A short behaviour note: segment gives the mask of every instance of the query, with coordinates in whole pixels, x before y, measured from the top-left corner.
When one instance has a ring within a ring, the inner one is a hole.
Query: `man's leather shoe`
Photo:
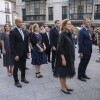
[[[25,79],[22,79],[21,81],[27,84],[30,82]]]
[[[89,79],[91,78],[86,75],[84,75],[83,78],[88,79]]]
[[[86,82],[86,80],[84,78],[80,77],[77,78],[81,81]]]
[[[18,81],[17,83],[16,81],[15,86],[21,88],[22,86]]]

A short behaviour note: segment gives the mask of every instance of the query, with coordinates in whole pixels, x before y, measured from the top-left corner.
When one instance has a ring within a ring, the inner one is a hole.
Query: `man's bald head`
[[[17,27],[21,28],[22,26],[23,21],[19,18],[17,18],[16,20],[15,18],[15,23]]]

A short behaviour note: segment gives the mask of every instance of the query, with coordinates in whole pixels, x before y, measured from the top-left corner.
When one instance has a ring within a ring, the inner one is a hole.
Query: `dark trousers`
[[[55,67],[56,55],[57,51],[52,51],[52,69],[53,71]]]
[[[45,54],[46,52],[47,57],[47,61],[50,62],[50,56],[51,48],[47,48],[49,49],[46,49]]]
[[[78,69],[78,76],[79,78],[84,76],[86,72],[86,69],[91,57],[91,54],[89,55],[84,54],[82,59],[80,59],[80,61]]]
[[[21,79],[25,79],[25,69],[26,57],[24,54],[23,56],[19,58],[19,61],[15,61],[14,65],[13,74],[14,80],[15,82],[19,82],[18,77],[18,67],[21,71]]]

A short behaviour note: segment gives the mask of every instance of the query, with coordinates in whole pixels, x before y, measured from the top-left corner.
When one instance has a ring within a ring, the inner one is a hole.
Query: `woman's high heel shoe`
[[[66,94],[72,94],[68,91],[65,91],[61,89],[62,92]]]

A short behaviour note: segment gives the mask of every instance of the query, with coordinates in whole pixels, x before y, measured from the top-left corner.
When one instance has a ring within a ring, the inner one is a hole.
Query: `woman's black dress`
[[[57,52],[56,61],[54,75],[55,77],[66,78],[64,77],[72,78],[75,74],[74,62],[75,60],[75,51],[73,37],[72,39],[72,34],[70,33],[64,32],[60,34],[60,38],[59,39]],[[62,65],[62,61],[61,56],[63,54],[67,63],[67,65],[65,66]]]

